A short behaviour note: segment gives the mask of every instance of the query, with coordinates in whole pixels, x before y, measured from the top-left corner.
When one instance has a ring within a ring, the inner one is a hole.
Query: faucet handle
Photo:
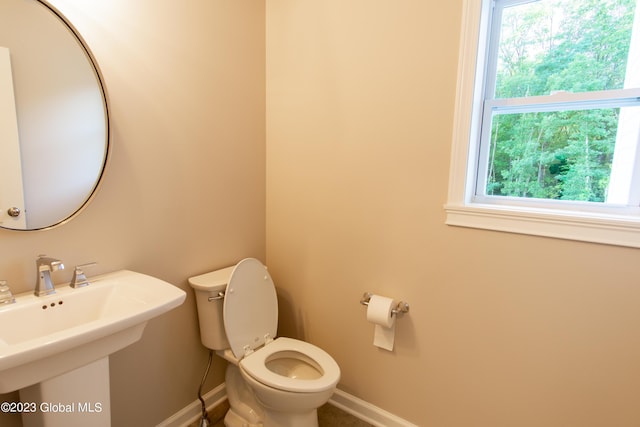
[[[92,262],[78,265],[74,268],[74,273],[70,285],[73,288],[78,288],[86,286],[90,284],[83,270],[85,268],[92,267],[98,264],[95,262]]]
[[[15,303],[15,299],[7,283],[8,282],[4,280],[0,280],[0,304],[8,304]]]

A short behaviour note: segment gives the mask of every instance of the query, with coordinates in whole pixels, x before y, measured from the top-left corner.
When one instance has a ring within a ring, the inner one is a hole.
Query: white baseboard
[[[407,421],[380,408],[341,390],[337,389],[329,401],[329,403],[358,418],[376,427],[419,427]]]
[[[376,427],[419,427],[380,408],[341,390],[337,389],[329,401],[329,403],[354,416]],[[185,427],[199,420],[201,416],[201,405],[199,400],[196,400],[189,405],[156,426],[157,427]],[[203,396],[207,410],[210,410],[220,404],[227,398],[225,384],[223,383],[210,391]]]
[[[199,420],[202,415],[201,408],[201,404],[199,400],[196,400],[167,419],[157,425],[156,427],[185,427]],[[227,397],[225,383],[222,384],[214,388],[203,396],[207,410],[210,410],[223,402]]]

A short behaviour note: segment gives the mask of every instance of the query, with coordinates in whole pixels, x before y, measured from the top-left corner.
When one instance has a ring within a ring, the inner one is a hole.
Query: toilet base
[[[257,424],[255,423],[250,423],[244,418],[234,411],[231,407],[227,412],[224,419],[224,423],[225,427],[262,427],[265,425],[261,422]]]
[[[252,391],[245,383],[237,367],[230,362],[226,369],[225,379],[226,383],[227,395],[230,407],[225,418],[225,427],[263,427],[264,413],[262,407],[257,401]]]
[[[317,410],[314,410],[309,413],[297,414],[274,412],[265,412],[265,418],[259,423],[251,423],[234,411],[234,409],[230,407],[224,419],[224,423],[225,427],[318,427]]]

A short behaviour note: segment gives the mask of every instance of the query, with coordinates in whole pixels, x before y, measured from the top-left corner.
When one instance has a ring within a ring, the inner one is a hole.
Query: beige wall
[[[35,280],[34,259],[39,252],[62,258],[69,266],[94,260],[101,264],[91,273],[127,268],[158,276],[187,290],[187,277],[227,265],[245,256],[265,257],[265,163],[267,182],[267,260],[278,287],[281,305],[281,334],[304,338],[329,350],[343,369],[341,389],[425,427],[636,426],[640,421],[637,398],[640,388],[639,290],[635,277],[637,250],[458,228],[444,225],[460,14],[460,1],[280,0],[267,2],[267,145],[265,162],[264,3],[258,0],[191,0],[187,2],[139,0],[55,1],[84,35],[101,65],[111,98],[115,149],[99,196],[79,217],[55,230],[32,233],[0,231],[0,272],[19,292],[31,289]],[[152,426],[193,401],[207,355],[198,337],[195,307],[191,292],[182,307],[150,323],[141,341],[111,357],[113,424]],[[365,290],[408,300],[412,312],[399,321],[394,353],[372,347],[372,329],[358,300]],[[222,382],[222,364],[217,357],[207,389]],[[2,426],[20,425],[18,417],[0,416]],[[69,280],[71,271],[66,269],[56,280]]]
[[[190,0],[186,2],[147,0],[97,0],[87,1],[57,0],[51,2],[62,10],[85,37],[102,69],[110,96],[114,150],[104,183],[96,199],[80,216],[58,229],[32,233],[0,231],[0,274],[17,291],[30,291],[35,285],[35,258],[40,252],[61,258],[69,268],[54,277],[58,283],[70,279],[73,265],[96,260],[100,265],[86,272],[93,274],[127,268],[160,277],[188,291],[187,301],[179,308],[149,323],[140,341],[110,357],[113,426],[152,426],[194,401],[208,353],[200,344],[194,298],[187,284],[187,277],[231,264],[246,256],[265,257],[264,3],[257,0]],[[217,357],[207,389],[223,382],[223,364]],[[20,425],[19,417],[0,415],[0,426]],[[18,397],[2,394],[0,401]]]
[[[342,389],[424,427],[569,427],[636,426],[640,424],[640,318],[637,268],[638,250],[445,226],[443,206],[446,200],[462,1],[410,0],[403,1],[369,0],[267,0],[267,258],[282,300],[281,334],[305,338],[329,351],[342,367]],[[396,349],[391,353],[372,346],[373,329],[358,301],[365,290],[407,300],[412,305],[410,314],[397,322]]]

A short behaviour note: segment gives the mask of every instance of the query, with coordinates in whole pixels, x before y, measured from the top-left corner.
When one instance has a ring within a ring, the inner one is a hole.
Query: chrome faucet
[[[55,293],[54,285],[51,279],[51,272],[64,269],[64,264],[59,260],[40,254],[36,261],[38,276],[36,286],[34,293],[37,296],[41,296],[53,294]]]

